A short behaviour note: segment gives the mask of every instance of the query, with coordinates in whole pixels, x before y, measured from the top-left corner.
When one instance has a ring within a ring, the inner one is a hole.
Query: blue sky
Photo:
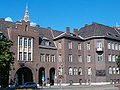
[[[61,31],[65,31],[65,27],[71,27],[71,29],[75,28],[79,28],[78,29],[84,26],[84,24],[89,24],[93,22],[97,22],[103,24],[111,26],[115,26],[116,24],[120,25],[120,0],[28,0],[29,6],[29,10],[30,18],[31,22],[34,22],[38,24],[42,27],[50,27],[53,29],[59,30]],[[26,0],[1,0],[0,5],[0,18],[4,18],[8,17],[12,18],[13,21],[15,21],[23,19],[25,8]],[[72,33],[72,30],[71,31]]]

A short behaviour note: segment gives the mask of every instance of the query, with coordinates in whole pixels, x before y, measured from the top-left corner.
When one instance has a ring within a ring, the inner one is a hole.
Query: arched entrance
[[[49,72],[50,74],[49,73],[50,77],[50,84],[53,85],[54,85],[55,72],[55,68],[51,68]]]
[[[45,78],[45,68],[43,67],[42,66],[39,70],[39,76],[38,74],[39,80],[39,84],[42,85]]]
[[[31,69],[28,68],[28,67],[25,67],[18,69],[16,73],[14,78],[15,80],[15,84],[21,85],[25,83],[26,82],[33,82],[33,75]]]

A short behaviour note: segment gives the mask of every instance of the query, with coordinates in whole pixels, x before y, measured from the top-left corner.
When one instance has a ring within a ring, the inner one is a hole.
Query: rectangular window
[[[97,47],[98,49],[102,49],[102,42],[101,41],[97,41]]]
[[[19,38],[19,47],[22,47],[22,38]]]
[[[91,62],[91,56],[89,54],[87,57],[87,62]]]
[[[81,50],[81,45],[82,44],[78,43],[78,50]]]
[[[111,62],[112,60],[111,59],[111,55],[109,53],[108,57],[108,61]]]
[[[31,61],[31,53],[28,53],[28,61]]]
[[[87,50],[90,50],[90,43],[91,42],[87,43]]]
[[[115,55],[112,55],[112,61],[115,62]]]
[[[50,55],[48,54],[46,54],[46,62],[50,62]]]
[[[112,43],[108,42],[108,49],[111,49],[111,44]]]
[[[103,59],[103,55],[98,55],[98,61],[102,61]]]
[[[72,49],[72,42],[68,42],[68,49]]]
[[[22,60],[22,52],[19,52],[19,60]]]
[[[118,50],[118,44],[115,44],[115,50]]]
[[[27,48],[27,38],[24,38],[24,48]]]
[[[69,54],[68,57],[68,61],[71,62],[72,62],[72,54]]]
[[[45,62],[45,55],[44,54],[40,54],[40,60],[41,62]]]
[[[82,62],[82,56],[80,55],[78,55],[78,62]]]
[[[120,43],[119,45],[119,51],[120,49]]]
[[[51,55],[51,62],[55,62],[55,55]]]
[[[62,62],[62,56],[63,55],[59,54],[59,62]]]
[[[114,43],[112,43],[112,50],[114,50]]]
[[[28,42],[28,47],[31,47],[31,39],[29,37]]]
[[[60,41],[58,44],[58,49],[62,49],[62,46]]]
[[[25,62],[27,59],[27,52],[24,52],[24,58],[23,56]]]

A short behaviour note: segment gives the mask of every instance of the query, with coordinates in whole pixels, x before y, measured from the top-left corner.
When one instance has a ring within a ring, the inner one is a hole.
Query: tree
[[[120,68],[120,56],[119,54],[117,60],[116,58],[116,63],[119,68]]]
[[[14,60],[13,54],[10,50],[10,48],[13,44],[13,41],[10,40],[6,38],[0,38],[0,85],[3,87],[7,87],[8,86],[9,78],[9,73],[11,64],[13,64]]]

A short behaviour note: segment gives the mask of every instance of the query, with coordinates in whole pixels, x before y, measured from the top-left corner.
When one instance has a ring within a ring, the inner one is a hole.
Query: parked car
[[[37,84],[33,82],[27,82],[23,85],[20,85],[15,87],[15,89],[26,89],[30,88],[35,89],[37,88]]]

